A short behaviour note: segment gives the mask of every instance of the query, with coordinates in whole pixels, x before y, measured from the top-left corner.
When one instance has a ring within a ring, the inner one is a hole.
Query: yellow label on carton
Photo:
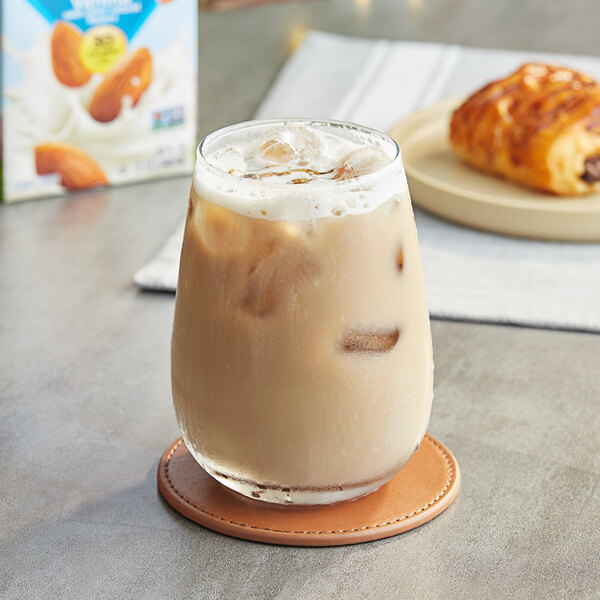
[[[106,72],[125,54],[127,45],[127,40],[122,30],[117,27],[109,25],[95,27],[86,32],[81,41],[79,52],[80,58],[85,67],[92,72]]]

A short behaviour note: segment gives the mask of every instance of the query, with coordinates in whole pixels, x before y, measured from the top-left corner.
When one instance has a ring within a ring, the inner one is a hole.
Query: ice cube
[[[326,172],[330,170],[335,160],[334,156],[339,155],[339,150],[335,146],[337,139],[330,136],[322,136],[315,132],[305,128],[300,127],[295,130],[295,135],[293,144],[302,160],[304,164],[298,163],[301,166],[308,166],[316,171]]]
[[[246,286],[242,298],[242,305],[245,310],[258,317],[267,317],[284,304],[290,297],[294,289],[301,285],[317,272],[317,264],[306,251],[297,247],[279,243],[275,243],[266,254],[262,255],[256,263],[250,267]]]
[[[336,179],[346,180],[377,171],[390,163],[390,159],[382,148],[375,146],[369,146],[351,152],[342,159],[340,166],[336,169],[334,177]]]
[[[245,255],[248,266],[248,274],[252,274],[258,268],[260,264],[264,262],[268,255],[274,251],[277,245],[277,240],[271,237],[260,237],[259,231],[255,231],[248,248],[246,248]]]
[[[255,271],[249,278],[242,300],[242,305],[246,311],[258,317],[267,317],[273,312],[276,306],[278,298],[276,280],[272,277],[264,282],[260,277],[255,275]]]
[[[243,154],[235,148],[229,146],[225,146],[213,154],[214,161],[219,168],[229,173],[236,173],[240,174],[245,172],[246,168],[246,163]]]
[[[279,139],[269,139],[261,144],[259,151],[262,158],[268,163],[283,164],[288,163],[294,159],[297,155],[291,144]]]
[[[306,153],[310,156],[319,152],[323,144],[323,142],[315,132],[303,127],[299,127],[294,130],[294,147],[299,151]]]
[[[247,240],[247,229],[241,221],[242,217],[220,206],[203,201],[199,206],[201,211],[198,216],[198,232],[203,245],[211,254],[223,258],[238,255],[244,251]]]
[[[342,338],[340,346],[346,352],[375,353],[383,353],[392,350],[398,341],[400,333],[398,327],[390,330],[369,330],[361,329],[348,331]]]

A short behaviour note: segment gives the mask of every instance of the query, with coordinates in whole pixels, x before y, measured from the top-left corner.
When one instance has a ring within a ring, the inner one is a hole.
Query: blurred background
[[[270,2],[251,0],[201,0],[199,26],[199,118],[201,135],[225,125],[250,118],[288,55],[301,43],[307,30],[314,29],[353,36],[450,43],[481,47],[597,55],[593,41],[597,36],[599,10],[596,0],[457,0],[274,0]]]

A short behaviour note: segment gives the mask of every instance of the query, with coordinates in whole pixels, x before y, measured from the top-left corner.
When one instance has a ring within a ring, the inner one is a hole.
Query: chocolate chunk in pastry
[[[600,181],[600,155],[595,155],[597,156],[590,157],[586,159],[584,165],[585,169],[581,179],[591,184],[595,183]]]
[[[583,194],[600,190],[600,85],[591,77],[568,68],[542,64],[527,63],[506,78],[490,83],[473,94],[454,112],[450,125],[450,143],[455,152],[466,162],[483,171],[504,177],[523,185],[561,195]]]

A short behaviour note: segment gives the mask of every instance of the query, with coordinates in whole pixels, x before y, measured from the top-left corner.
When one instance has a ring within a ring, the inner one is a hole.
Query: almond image
[[[134,107],[150,83],[152,75],[152,62],[150,52],[145,48],[140,48],[122,59],[109,71],[94,93],[89,109],[91,116],[99,122],[109,122],[116,118],[121,110],[123,96],[131,96]]]
[[[85,189],[98,186],[108,185],[108,181],[102,170],[90,156],[75,146],[62,143],[47,143],[35,147],[35,162],[38,175],[57,173],[61,175],[60,184],[69,190]]]
[[[58,22],[55,27],[52,35],[51,44],[51,48],[52,64],[54,72],[58,80],[65,85],[71,87],[78,87],[85,84],[90,78],[90,73],[81,62],[79,54],[79,48],[82,37],[81,33],[72,25],[62,22]]]

